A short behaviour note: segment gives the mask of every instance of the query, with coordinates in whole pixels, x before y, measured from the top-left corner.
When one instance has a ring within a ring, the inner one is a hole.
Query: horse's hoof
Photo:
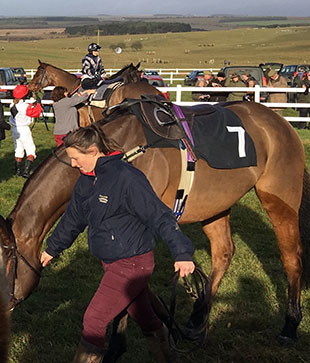
[[[296,339],[291,338],[286,336],[280,335],[279,337],[278,335],[277,341],[282,347],[286,347],[291,346],[296,343]]]

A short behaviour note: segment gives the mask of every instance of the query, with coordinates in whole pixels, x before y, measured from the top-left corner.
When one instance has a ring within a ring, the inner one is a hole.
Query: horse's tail
[[[299,211],[299,224],[300,236],[303,247],[303,280],[306,284],[307,288],[310,284],[310,175],[305,168],[304,172],[303,183],[303,190],[301,203]]]
[[[6,363],[8,358],[9,336],[9,318],[7,292],[7,281],[5,275],[5,267],[3,261],[2,256],[0,256],[0,323],[1,321],[0,328],[0,362]]]

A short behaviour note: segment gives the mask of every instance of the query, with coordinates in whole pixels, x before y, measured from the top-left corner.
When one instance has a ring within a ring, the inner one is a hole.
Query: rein
[[[188,321],[183,329],[179,325],[175,320],[176,302],[176,288],[180,277],[178,271],[174,273],[171,286],[170,306],[168,307],[163,300],[160,296],[159,298],[167,312],[169,316],[168,320],[166,324],[169,331],[169,342],[172,349],[180,353],[188,353],[194,351],[199,346],[200,348],[204,341],[206,336],[208,324],[208,317],[210,309],[211,284],[210,279],[197,265],[192,275],[194,281],[193,285],[186,276],[182,278],[186,293],[190,295],[194,300],[193,310]],[[195,342],[195,346],[193,348],[184,350],[177,348],[174,339],[178,342],[185,340]]]
[[[73,86],[72,90],[69,92],[68,91],[68,96],[72,96],[80,87],[81,86],[81,82],[79,81],[76,87]]]
[[[72,165],[64,160],[63,160],[60,158],[59,157],[56,153],[56,150],[58,149],[53,149],[52,151],[52,155],[60,162],[72,168],[73,168]]]

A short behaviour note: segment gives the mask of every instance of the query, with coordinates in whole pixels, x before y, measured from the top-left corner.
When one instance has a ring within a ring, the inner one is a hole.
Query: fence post
[[[170,75],[170,84],[173,84],[173,72],[171,72]]]
[[[260,103],[260,87],[259,85],[255,85],[254,97],[254,101],[258,103]]]
[[[176,102],[181,102],[182,86],[183,85],[179,84],[177,85],[176,98]]]

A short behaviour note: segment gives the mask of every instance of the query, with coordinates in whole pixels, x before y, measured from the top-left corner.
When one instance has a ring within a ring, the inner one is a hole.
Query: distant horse
[[[236,102],[224,106],[238,115],[255,144],[257,156],[257,166],[232,169],[217,169],[210,167],[206,161],[199,159],[196,164],[194,181],[180,223],[190,223],[200,221],[203,229],[211,243],[212,266],[210,275],[211,281],[211,305],[224,274],[231,262],[234,252],[229,220],[231,207],[253,187],[261,203],[271,219],[278,242],[282,261],[288,278],[288,304],[284,327],[279,338],[283,341],[295,339],[297,329],[302,317],[300,305],[301,283],[303,269],[302,262],[303,251],[309,251],[308,215],[310,208],[310,178],[305,169],[305,156],[301,140],[291,126],[281,117],[264,106],[251,102]],[[15,276],[9,275],[10,281],[14,281],[13,297],[15,302],[19,302],[29,294],[38,282],[40,265],[39,258],[42,242],[47,233],[63,212],[71,194],[75,182],[79,175],[78,171],[59,161],[68,161],[64,147],[59,147],[56,152],[57,158],[51,154],[37,169],[27,181],[14,208],[7,218],[7,233],[14,235],[19,257]],[[141,156],[131,163],[145,173],[158,196],[172,209],[181,173],[181,158],[179,149],[167,147],[168,148],[150,148]],[[114,139],[126,152],[139,145],[146,145],[146,140],[143,127],[135,115],[126,112],[109,122],[98,121],[106,135]],[[129,85],[123,87],[124,91],[133,87],[141,89],[139,85]],[[7,256],[10,262],[12,256]]]
[[[62,86],[67,88],[69,93],[75,92],[80,84],[80,79],[71,73],[49,64],[41,62],[39,59],[39,66],[34,76],[28,85],[29,90],[36,93],[48,86]],[[141,89],[137,85],[139,83],[145,92],[147,86],[149,88],[145,93],[154,94],[154,88],[142,82],[140,77],[141,71],[138,70],[140,63],[135,66],[131,63],[123,68],[119,71],[107,79],[112,80],[122,76],[123,82],[126,87],[122,86],[118,87],[111,95],[107,107],[120,103],[127,97],[135,98],[139,98],[141,94]],[[80,121],[80,126],[87,126],[91,121],[88,108],[85,106],[80,108],[79,107]],[[91,109],[92,113],[91,117],[96,121],[102,119],[102,108],[92,106]],[[128,87],[129,83],[132,85]],[[155,91],[159,94],[161,92]]]

